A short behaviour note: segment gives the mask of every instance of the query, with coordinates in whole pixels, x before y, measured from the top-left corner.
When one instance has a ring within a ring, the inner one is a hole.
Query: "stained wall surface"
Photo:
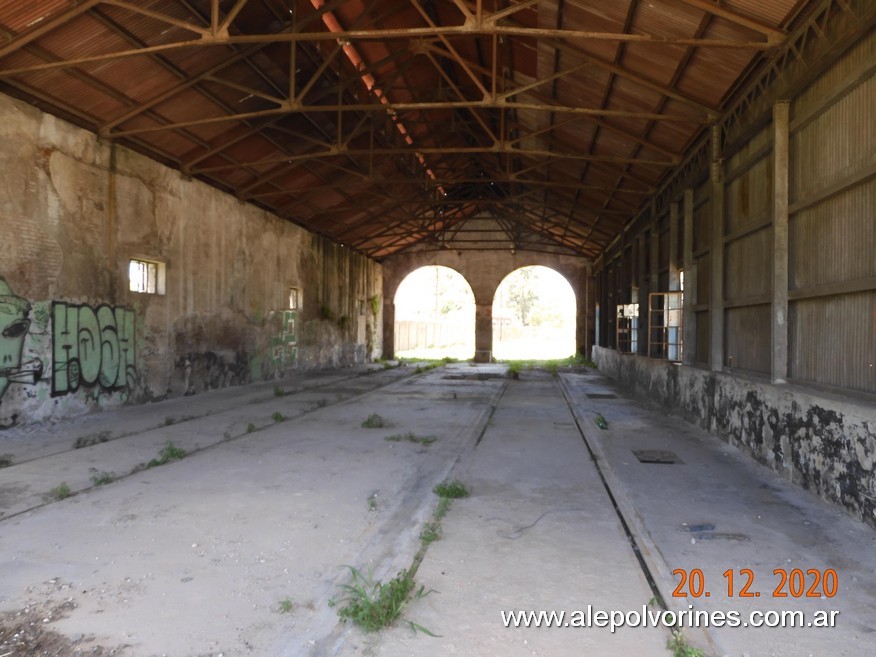
[[[279,218],[137,154],[101,141],[94,135],[5,96],[0,96],[0,245],[0,426],[56,418],[100,406],[151,400],[275,377],[290,370],[357,364],[380,354],[381,325],[378,300],[383,286],[380,265]],[[156,262],[163,271],[163,295],[129,292],[128,267],[131,259]],[[298,291],[298,308],[290,308],[290,287]]]

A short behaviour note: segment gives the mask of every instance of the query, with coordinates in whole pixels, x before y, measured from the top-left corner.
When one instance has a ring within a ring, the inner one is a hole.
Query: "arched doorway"
[[[564,277],[552,269],[542,266],[528,266],[516,270],[504,278],[495,292],[492,311],[493,331],[493,356],[499,360],[533,359],[537,360],[566,358],[576,353],[576,299],[572,287]]]
[[[475,300],[471,287],[462,275],[450,268],[442,266],[424,266],[407,275],[398,287],[395,298],[394,354],[400,358],[437,358],[450,357],[462,360],[472,358],[475,350]]]

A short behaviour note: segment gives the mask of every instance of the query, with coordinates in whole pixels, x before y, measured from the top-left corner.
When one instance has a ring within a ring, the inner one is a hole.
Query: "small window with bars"
[[[131,259],[129,262],[129,290],[136,293],[153,294],[164,294],[164,263],[138,259]]]

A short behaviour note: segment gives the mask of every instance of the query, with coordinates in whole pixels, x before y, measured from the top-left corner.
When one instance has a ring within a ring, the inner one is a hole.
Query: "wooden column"
[[[648,289],[645,268],[645,238],[643,233],[638,236],[636,241],[637,253],[637,286],[636,295],[633,302],[639,304],[639,308],[637,338],[637,353],[641,354],[645,354],[645,340],[647,336],[646,322],[647,316],[647,293]]]
[[[775,104],[773,110],[774,140],[774,204],[773,227],[773,272],[771,326],[771,345],[772,359],[771,376],[773,383],[785,383],[788,374],[788,306],[789,270],[788,237],[789,205],[789,101],[780,101]]]
[[[668,251],[669,263],[668,268],[669,284],[668,289],[676,292],[679,288],[679,274],[677,246],[678,242],[679,216],[679,207],[677,202],[670,205],[669,226],[669,246]]]
[[[710,314],[710,370],[715,371],[722,371],[724,364],[724,240],[725,188],[723,158],[722,160],[721,127],[713,124],[711,138],[711,178],[712,202],[711,247],[710,251],[711,269]]]
[[[696,338],[697,334],[695,306],[697,302],[697,266],[694,259],[693,252],[694,193],[693,189],[685,189],[684,196],[683,221],[684,222],[683,249],[684,288],[683,297],[683,363],[688,365],[694,363],[696,359]]]

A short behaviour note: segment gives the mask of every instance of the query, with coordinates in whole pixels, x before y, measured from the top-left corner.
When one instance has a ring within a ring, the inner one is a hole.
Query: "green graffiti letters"
[[[85,305],[73,305],[62,302],[52,302],[53,336],[52,395],[57,396],[75,392],[82,386],[91,387],[98,385],[105,390],[110,391],[129,387],[129,379],[133,380],[136,375],[135,360],[135,316],[133,310],[120,307],[114,308],[107,305],[100,305],[95,308]]]

